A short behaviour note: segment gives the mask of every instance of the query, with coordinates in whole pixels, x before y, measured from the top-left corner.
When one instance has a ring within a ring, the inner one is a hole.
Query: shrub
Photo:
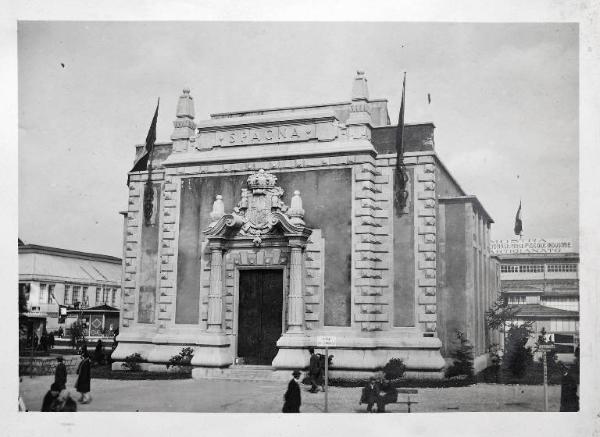
[[[533,362],[533,354],[531,348],[525,346],[528,341],[530,334],[530,325],[524,325],[520,326],[512,325],[508,331],[505,346],[505,353],[503,359],[504,367],[509,370],[512,374],[514,376],[520,377],[524,375],[527,369]]]
[[[135,353],[126,357],[122,366],[132,371],[137,371],[141,370],[141,368],[140,364],[143,360],[143,359],[139,353]]]
[[[168,368],[171,366],[178,366],[180,367],[185,366],[189,366],[194,355],[194,350],[190,347],[186,347],[181,350],[179,354],[173,356],[169,359],[169,363],[165,366]]]
[[[402,359],[398,358],[391,358],[382,369],[384,373],[385,378],[389,380],[393,380],[401,378],[404,374],[406,370],[406,367]]]
[[[468,377],[472,377],[474,373],[473,360],[474,360],[473,353],[473,347],[463,332],[456,330],[456,336],[459,343],[457,347],[452,351],[451,356],[454,360],[453,364],[447,369],[446,374],[447,377],[451,377],[461,375],[465,375]]]

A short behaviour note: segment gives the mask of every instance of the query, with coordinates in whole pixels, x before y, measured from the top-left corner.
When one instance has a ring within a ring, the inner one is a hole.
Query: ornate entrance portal
[[[239,270],[239,279],[238,332],[237,356],[242,359],[244,364],[270,365],[278,352],[276,344],[282,333],[283,297],[283,269],[262,269],[260,270]]]
[[[289,209],[282,199],[284,192],[277,184],[276,176],[261,170],[248,177],[247,188],[242,189],[241,199],[231,213],[225,215],[223,197],[217,194],[211,214],[212,222],[204,233],[206,237],[206,250],[210,255],[210,284],[208,298],[207,329],[205,340],[205,353],[195,356],[191,364],[212,367],[226,367],[234,361],[230,353],[231,337],[224,328],[224,315],[229,311],[223,297],[227,294],[228,281],[224,281],[223,261],[239,271],[238,302],[238,335],[237,354],[248,364],[269,364],[281,368],[303,366],[308,363],[308,354],[304,348],[307,340],[304,318],[303,273],[303,253],[312,230],[306,227],[303,219],[304,213],[299,191],[294,191]],[[256,269],[258,265],[283,266],[264,270]],[[284,317],[284,282],[288,284]],[[248,260],[250,251],[255,256],[254,260]]]

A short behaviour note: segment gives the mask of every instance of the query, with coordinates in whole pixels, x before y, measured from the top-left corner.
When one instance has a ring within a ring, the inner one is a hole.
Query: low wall
[[[54,375],[58,362],[55,357],[30,358],[26,357],[19,357],[19,376],[30,375]],[[78,365],[81,360],[79,356],[75,356],[71,358],[67,357],[64,358],[64,363],[67,369],[67,373],[72,374],[76,372]]]

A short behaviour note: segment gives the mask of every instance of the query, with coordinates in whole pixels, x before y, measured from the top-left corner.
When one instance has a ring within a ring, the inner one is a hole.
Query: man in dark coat
[[[287,390],[284,396],[284,403],[282,411],[284,413],[300,413],[299,409],[301,404],[301,395],[300,390],[299,383],[301,372],[295,369],[292,374],[294,378],[290,380]]]
[[[82,355],[82,360],[79,364],[77,371],[78,377],[75,386],[76,390],[82,395],[78,402],[87,403],[91,402],[91,395],[89,395],[90,390],[91,370],[91,366],[88,352],[84,351]]]
[[[575,412],[579,411],[579,398],[577,392],[577,382],[575,378],[574,378],[570,369],[565,369],[562,379],[561,384],[561,389],[560,412]]]
[[[50,390],[46,394],[43,399],[42,407],[41,412],[49,412],[56,411],[58,401],[58,397],[60,393],[60,389],[56,383],[52,383]]]
[[[384,412],[384,403],[382,398],[380,394],[381,390],[380,385],[376,381],[374,377],[370,377],[367,385],[363,388],[361,398],[359,404],[367,403],[367,411],[371,414],[373,405],[377,403],[377,412]]]
[[[319,383],[321,367],[320,360],[319,356],[314,352],[314,348],[309,347],[310,358],[309,367],[309,377],[311,385],[310,392],[315,394],[318,390],[317,384]]]
[[[62,390],[66,388],[67,378],[67,370],[65,365],[63,361],[63,357],[58,355],[57,359],[58,363],[55,370],[55,379],[54,383],[58,385],[59,389]]]

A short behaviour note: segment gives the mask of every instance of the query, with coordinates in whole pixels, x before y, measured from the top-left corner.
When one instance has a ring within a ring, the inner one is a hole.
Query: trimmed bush
[[[194,355],[194,350],[190,347],[186,347],[181,350],[179,354],[173,356],[169,359],[169,363],[166,365],[167,369],[171,366],[176,366],[180,367],[189,366]]]
[[[401,378],[404,374],[406,370],[406,367],[402,359],[398,358],[392,358],[386,364],[383,368],[384,375],[386,379],[391,380],[395,380]]]
[[[139,353],[135,353],[126,357],[122,366],[132,371],[140,371],[141,369],[140,363],[143,362],[143,359]]]
[[[530,335],[530,326],[517,326],[513,325],[508,331],[505,346],[505,353],[503,359],[503,366],[511,372],[514,377],[521,377],[526,373],[528,368],[533,362],[533,354],[531,348],[525,346],[529,339]]]
[[[473,363],[474,359],[473,354],[473,347],[463,332],[456,330],[456,336],[459,343],[457,347],[452,351],[451,356],[454,360],[453,364],[446,370],[446,377],[452,377],[462,375],[469,377],[472,377],[474,373],[474,368]]]

